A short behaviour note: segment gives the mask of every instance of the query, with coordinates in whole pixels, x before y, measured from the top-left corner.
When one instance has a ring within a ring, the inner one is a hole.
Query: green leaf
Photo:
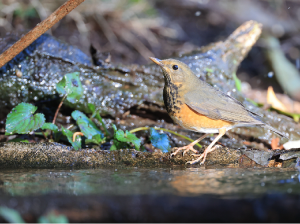
[[[165,134],[161,134],[153,128],[150,128],[150,139],[153,146],[162,150],[162,152],[168,152],[170,149],[171,148],[169,140],[167,135]]]
[[[136,4],[140,2],[140,0],[129,0],[129,3],[134,4]]]
[[[211,68],[205,68],[205,71],[209,73],[213,73],[215,71]]]
[[[44,123],[44,125],[40,128],[43,130],[47,130],[45,129],[53,131],[55,133],[57,133],[59,130],[57,126],[55,124],[51,123]]]
[[[54,132],[54,141],[58,141],[57,138],[59,131],[58,127],[54,124],[52,123],[44,123],[44,125],[40,128],[43,130],[50,130]],[[46,134],[48,133],[43,133]]]
[[[113,144],[117,150],[122,149],[130,148],[132,147],[129,142],[121,142],[115,139],[113,140]],[[112,150],[114,150],[113,148]]]
[[[125,137],[124,142],[126,138],[127,143],[128,142],[130,142],[134,144],[136,150],[139,150],[140,149],[141,141],[140,139],[135,136],[137,135],[130,133],[127,129],[124,136]]]
[[[105,131],[106,135],[106,136],[110,136],[111,135],[102,119],[102,118],[99,113],[100,112],[97,112],[94,104],[88,103],[88,108],[91,110],[92,114],[93,112],[92,117],[95,117],[101,124]]]
[[[117,148],[115,144],[114,144],[110,147],[110,151],[118,150],[117,149]]]
[[[237,90],[241,92],[242,88],[241,85],[241,81],[240,80],[236,75],[236,73],[233,73],[233,79],[234,79]]]
[[[260,106],[258,105],[260,104],[255,101],[249,98],[247,98],[245,99],[254,105],[256,106]]]
[[[25,223],[25,222],[21,216],[17,210],[16,212],[16,210],[1,206],[0,209],[0,214],[7,222],[12,223]]]
[[[91,103],[88,103],[88,107],[91,111],[93,114],[96,110],[95,105]]]
[[[126,130],[125,134],[124,131],[120,130],[117,130],[115,125],[113,125],[113,129],[115,130],[114,137],[114,144],[119,150],[122,146],[122,148],[125,148],[129,145],[123,144],[125,143],[130,144],[128,143],[133,143],[133,146],[134,144],[136,150],[138,150],[140,149],[141,141],[139,138],[137,138],[135,134],[133,134]]]
[[[34,115],[34,114],[37,109],[37,107],[31,104],[25,103],[20,103],[8,114],[6,122],[6,128],[5,135],[9,135],[15,133],[22,134],[26,134],[36,130],[42,127],[45,122],[45,118],[43,114],[39,113]]]
[[[299,113],[298,115],[292,115],[293,118],[296,123],[298,123],[300,118],[300,117]]]
[[[115,133],[117,130],[117,129],[116,125],[112,124],[112,127]]]
[[[81,147],[81,136],[79,135],[76,136],[75,141],[74,143],[73,140],[73,132],[67,129],[62,126],[62,128],[61,126],[62,130],[63,136],[64,134],[67,138],[69,142],[73,147],[75,150],[79,150]]]
[[[8,142],[21,142],[30,143],[28,142],[30,141],[19,138],[15,138],[7,141]]]
[[[24,16],[27,17],[35,18],[39,16],[35,8],[34,7],[31,7],[27,8],[24,12]]]
[[[56,89],[58,93],[65,95],[67,94],[67,100],[72,103],[76,103],[81,97],[83,94],[83,89],[79,76],[80,73],[79,72],[75,72],[73,73],[69,73],[65,75],[61,81],[56,84]]]
[[[54,211],[52,211],[48,213],[44,216],[42,216],[38,219],[38,223],[69,223],[68,219],[65,215],[59,214],[58,214]]]
[[[98,145],[105,142],[105,138],[102,138],[102,136],[98,134],[96,135],[95,135],[91,138],[93,139],[86,139],[85,142],[87,144],[92,143]]]
[[[287,112],[286,111],[282,111],[272,107],[270,107],[270,110],[272,110],[284,115],[292,117],[296,123],[298,123],[300,119],[300,114]],[[246,98],[246,100],[247,100],[253,104],[254,105],[259,107],[263,107],[264,105],[264,104],[253,101],[252,99]]]
[[[101,131],[98,128],[93,121],[92,121],[83,113],[77,110],[74,110],[71,115],[75,121],[76,121],[78,126],[79,126],[81,131],[88,139],[92,139],[93,136],[98,135],[102,136],[103,135]]]

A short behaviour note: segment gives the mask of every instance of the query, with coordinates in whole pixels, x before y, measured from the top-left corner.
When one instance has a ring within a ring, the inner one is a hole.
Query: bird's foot
[[[196,163],[199,162],[200,162],[200,165],[203,165],[206,159],[208,153],[211,152],[220,147],[221,146],[217,145],[213,147],[210,150],[209,146],[201,155],[197,154],[192,154],[192,156],[198,156],[200,157],[195,160],[189,161],[185,163],[187,164],[191,164],[191,165]],[[203,160],[202,161],[202,162],[199,161]]]
[[[193,145],[188,145],[183,147],[177,148],[177,150],[175,152],[171,153],[170,157],[172,158],[173,157],[179,153],[180,151],[184,150],[183,152],[183,156],[189,151],[191,151],[195,153],[195,154],[199,152],[193,148]]]
[[[195,160],[189,161],[185,163],[187,164],[191,164],[191,165],[196,163],[199,162],[200,162],[200,165],[204,164],[206,158],[206,154],[205,156],[203,152],[201,155],[193,154],[193,156],[198,156],[200,157]],[[203,159],[203,160],[201,163],[200,161]]]

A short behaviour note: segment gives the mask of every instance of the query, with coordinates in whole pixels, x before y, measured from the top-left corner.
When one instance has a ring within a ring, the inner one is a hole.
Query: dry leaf
[[[269,86],[268,88],[267,95],[267,103],[271,105],[272,105],[272,107],[281,111],[286,111],[286,112],[288,111],[286,107],[283,103],[278,100],[274,92],[273,87]]]
[[[282,162],[275,162],[275,160],[270,160],[268,166],[269,167],[282,167]]]
[[[271,146],[272,150],[279,149],[283,149],[283,145],[280,145],[279,147],[279,143],[280,139],[278,138],[273,138],[271,141]]]
[[[243,144],[247,145],[251,145],[252,144],[248,141],[244,141]]]

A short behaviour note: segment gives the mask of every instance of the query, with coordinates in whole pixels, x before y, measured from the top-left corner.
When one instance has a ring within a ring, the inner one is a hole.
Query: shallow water
[[[238,198],[257,197],[263,194],[272,193],[300,194],[300,177],[298,169],[285,168],[253,168],[249,169],[233,168],[215,169],[193,168],[158,168],[154,169],[138,168],[112,168],[110,169],[63,170],[53,169],[36,169],[0,170],[0,195],[19,196],[41,195],[48,193],[59,193],[73,195],[95,194],[100,195],[164,195],[197,196],[207,194],[220,196],[226,198]]]

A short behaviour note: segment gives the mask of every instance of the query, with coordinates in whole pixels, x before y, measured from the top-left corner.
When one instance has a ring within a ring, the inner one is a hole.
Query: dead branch
[[[30,31],[13,45],[3,53],[0,56],[0,68],[3,66],[17,55],[28,46],[35,40],[49,29],[66,15],[69,13],[80,4],[85,0],[69,0],[65,3],[54,12],[46,19],[40,23],[36,25],[37,26]]]

